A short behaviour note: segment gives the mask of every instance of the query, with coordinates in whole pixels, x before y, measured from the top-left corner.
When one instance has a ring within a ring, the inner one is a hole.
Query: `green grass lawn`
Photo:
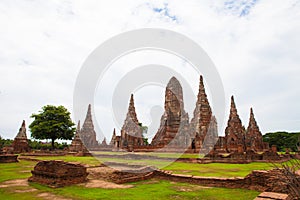
[[[204,164],[190,163],[174,162],[168,166],[167,166],[162,169],[172,171],[173,173],[184,174],[194,175],[198,176],[215,177],[244,177],[250,173],[254,170],[266,170],[274,168],[273,164],[267,163],[255,162],[247,164],[232,164],[216,163]]]
[[[79,162],[83,164],[88,164],[90,166],[96,166],[101,164],[101,162],[97,159],[95,157],[87,156],[77,156],[68,155],[64,156],[27,156],[25,157],[30,158],[40,160],[62,160],[66,162]],[[22,156],[24,157],[26,156]]]
[[[156,156],[162,158],[203,158],[204,156],[205,155],[196,154],[198,153],[193,154],[189,153],[190,154],[185,153],[187,154],[177,153],[169,153],[155,152],[151,152],[149,153],[139,153],[137,154],[147,155]]]
[[[0,199],[10,200],[19,199],[21,200],[26,199],[41,199],[37,196],[43,193],[48,193],[63,197],[74,199],[207,199],[224,200],[228,199],[232,200],[237,199],[241,200],[245,199],[254,199],[260,192],[241,189],[210,188],[184,183],[177,183],[166,181],[156,180],[142,181],[130,184],[135,187],[123,189],[112,189],[90,188],[86,188],[81,185],[77,185],[54,189],[34,183],[30,183],[29,186],[12,186],[4,188],[0,188]],[[31,176],[30,172],[33,168],[36,162],[22,160],[18,163],[10,163],[0,164],[0,187],[4,181],[16,179],[26,179]],[[40,159],[53,159],[58,160],[75,161],[69,157],[62,159],[59,157],[40,157]],[[91,157],[75,157],[77,161],[90,162]],[[37,189],[34,191],[25,191],[29,189]],[[26,192],[16,192],[21,190]]]
[[[194,153],[185,154],[179,153],[173,153],[155,152],[136,152],[133,154],[145,155],[154,156],[162,158],[202,158],[205,156],[200,154]],[[92,151],[93,155],[97,155],[101,154],[106,155],[119,155],[132,154],[132,152],[120,152],[102,151]]]
[[[120,199],[125,200],[132,200],[136,199],[140,200],[149,199],[153,200],[157,199],[186,199],[219,200],[243,200],[254,199],[260,192],[250,190],[240,189],[213,188],[201,187],[201,186],[183,183],[176,183],[167,181],[152,180],[148,181],[133,183],[134,187],[125,189],[113,189],[91,188],[87,188],[77,185],[54,189],[31,182],[29,187],[37,189],[37,191],[22,193],[18,193],[14,192],[14,188],[0,188],[0,199],[4,199],[8,200],[13,199],[38,199],[38,194],[45,193],[55,194],[56,196],[79,200],[90,199],[109,199],[116,200]]]
[[[35,165],[36,163],[37,162],[27,161],[19,161],[21,162],[13,163],[0,163],[0,182],[1,182],[14,179],[29,178],[27,177],[31,176],[31,171]]]
[[[62,160],[68,162],[79,162],[83,164],[87,164],[90,166],[95,166],[99,165],[104,162],[114,162],[130,164],[149,165],[157,167],[165,170],[172,171],[173,173],[193,175],[199,176],[214,177],[244,177],[250,173],[254,170],[267,170],[275,167],[271,163],[255,162],[250,163],[246,164],[232,164],[216,163],[204,164],[192,163],[176,162],[161,160],[144,160],[146,159],[139,160],[135,160],[120,158],[106,158],[84,157],[80,157],[68,155],[69,156],[35,156],[29,157],[34,159],[43,160]],[[164,156],[168,156],[168,154],[163,154]],[[191,156],[189,153],[187,156]],[[11,164],[14,165],[19,165],[17,164]]]
[[[32,184],[32,186],[39,189],[40,191],[51,192],[58,195],[74,199],[119,199],[128,200],[137,199],[141,200],[146,199],[208,199],[237,200],[243,200],[254,199],[260,192],[241,189],[235,189],[213,188],[207,188],[195,185],[183,183],[177,183],[166,181],[155,181],[149,180],[151,181],[144,181],[133,183],[134,187],[125,189],[112,189],[90,188],[84,188],[81,186],[71,186],[62,188],[54,189],[54,190],[38,184]]]
[[[247,164],[233,164],[215,163],[205,164],[191,163],[177,162],[173,162],[158,160],[135,160],[115,158],[100,158],[101,162],[114,162],[132,164],[147,165],[151,165],[159,168],[165,170],[172,171],[173,173],[184,174],[194,175],[198,176],[215,177],[244,177],[250,173],[254,170],[266,170],[274,168],[274,165],[269,163],[255,162]]]

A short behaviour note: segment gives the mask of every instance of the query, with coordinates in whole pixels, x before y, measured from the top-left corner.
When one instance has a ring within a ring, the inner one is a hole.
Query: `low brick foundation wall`
[[[155,171],[156,176],[154,177],[161,179],[177,182],[182,182],[206,186],[217,187],[236,188],[248,188],[243,186],[246,184],[244,178],[237,177],[235,178],[230,178],[210,177],[205,177],[189,175],[176,174],[172,174],[171,172],[160,170]]]
[[[156,175],[155,174],[154,172],[149,172],[149,173],[141,175],[137,175],[132,177],[125,178],[114,181],[116,183],[121,184],[125,183],[134,182],[145,180],[147,180],[152,178]]]
[[[18,162],[18,158],[17,160],[18,155],[10,154],[1,154],[0,157],[0,163],[7,163]]]
[[[33,182],[35,182],[52,187],[62,187],[68,185],[76,184],[86,182],[88,173],[87,172],[86,167],[80,164],[74,164],[61,161],[41,161],[33,168],[35,169],[31,171],[32,175],[28,180],[28,181]]]
[[[250,174],[244,178],[240,177],[229,178],[211,177],[205,177],[189,175],[176,174],[172,174],[171,172],[160,170],[155,171],[155,177],[166,180],[178,182],[183,182],[200,185],[207,186],[215,187],[236,188],[241,188],[259,191],[276,192],[290,194],[288,183],[289,181],[282,171],[278,169],[268,170],[269,171],[261,170],[255,170]],[[300,181],[300,176],[298,178]]]

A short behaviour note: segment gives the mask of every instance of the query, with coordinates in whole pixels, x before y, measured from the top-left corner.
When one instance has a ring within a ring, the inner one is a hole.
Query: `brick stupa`
[[[144,144],[144,141],[142,133],[142,129],[138,120],[137,117],[134,104],[134,98],[132,93],[131,95],[128,110],[124,123],[121,130],[121,148],[130,150],[131,151],[132,151],[134,146],[140,146]]]
[[[19,130],[19,131],[12,144],[14,154],[15,153],[20,153],[29,152],[30,150],[28,143],[28,141],[26,133],[26,129],[25,120],[23,120],[21,127]]]
[[[189,122],[188,115],[184,110],[183,95],[181,84],[179,82],[174,76],[169,81],[166,88],[165,95],[165,103],[164,108],[165,110],[163,115],[162,115],[159,129],[153,139],[151,145],[155,146],[159,148],[163,147],[170,144],[172,146],[184,146],[184,142],[190,144],[190,137],[188,132],[184,131]],[[183,136],[188,138],[181,138],[182,135]],[[180,137],[182,141],[178,141]]]
[[[247,148],[248,148],[255,151],[261,152],[268,147],[264,144],[262,135],[261,131],[260,131],[254,116],[253,110],[251,107],[250,111],[250,115],[249,124],[246,133],[246,142]]]
[[[227,145],[227,149],[229,152],[234,151],[238,151],[238,145],[244,145],[245,139],[245,129],[243,125],[237,112],[236,106],[234,101],[234,97],[232,95],[231,100],[231,102],[229,118],[227,124],[227,126],[225,130],[225,136]],[[246,150],[244,146],[243,147],[244,149],[242,150]]]
[[[86,155],[86,154],[89,155],[89,151],[87,149],[84,145],[80,137],[80,121],[78,121],[78,123],[75,135],[69,148],[70,153],[71,152],[74,152]]]
[[[191,137],[193,138],[192,149],[195,149],[198,153],[202,146],[202,144],[207,134],[212,118],[212,113],[210,105],[206,94],[202,76],[200,76],[199,89],[196,104],[196,106],[194,110],[194,115],[191,121],[190,126]],[[216,121],[213,121],[212,125],[216,126]],[[215,118],[212,119],[216,120]]]
[[[109,144],[110,146],[114,146],[116,138],[116,132],[114,127],[113,134],[111,140]]]
[[[96,139],[96,132],[95,132],[92,118],[91,109],[91,104],[89,104],[87,114],[81,130],[80,133],[80,137],[83,143],[88,149],[92,148],[96,148],[98,147],[98,143]]]

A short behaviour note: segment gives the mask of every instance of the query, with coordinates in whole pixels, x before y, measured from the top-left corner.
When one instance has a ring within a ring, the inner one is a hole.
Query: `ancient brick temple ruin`
[[[114,130],[111,142],[109,143],[116,149],[120,148],[131,151],[136,147],[140,147],[145,145],[143,136],[142,132],[142,128],[141,125],[138,120],[137,117],[134,104],[134,98],[132,93],[131,95],[128,110],[124,123],[121,130],[121,135],[120,137],[116,136],[115,129]]]
[[[263,138],[256,121],[253,113],[253,109],[251,107],[250,112],[250,116],[248,128],[247,127],[245,140],[246,146],[246,150],[252,150],[257,152],[261,152],[269,149],[269,147],[268,143],[263,142]]]
[[[172,77],[167,85],[165,95],[165,111],[161,119],[160,128],[151,142],[152,147],[160,148],[164,147],[165,150],[176,150],[182,151],[183,148],[190,152],[200,152],[201,149],[207,149],[207,153],[212,148],[218,137],[216,118],[212,115],[212,111],[206,95],[202,76],[200,76],[199,90],[192,120],[190,123],[188,113],[185,112],[184,108],[183,93],[182,88],[178,80],[174,77]]]
[[[116,141],[116,131],[114,127],[112,138],[109,144],[110,146],[114,146]],[[115,146],[118,147],[118,145]]]
[[[262,135],[256,122],[252,107],[250,110],[249,124],[246,130],[243,125],[237,111],[233,95],[231,98],[230,112],[229,117],[225,131],[225,136],[218,136],[218,130],[216,117],[213,114],[205,89],[203,77],[200,76],[198,95],[191,121],[188,115],[184,108],[183,93],[181,83],[174,77],[171,78],[166,86],[165,95],[164,112],[160,120],[160,126],[150,144],[146,144],[141,124],[137,117],[133,95],[131,95],[127,114],[119,136],[114,128],[111,140],[107,145],[105,138],[100,146],[97,141],[91,114],[91,105],[89,105],[85,121],[82,128],[79,133],[82,143],[89,149],[121,150],[130,151],[154,151],[158,149],[165,151],[181,151],[208,154],[208,157],[214,157],[219,154],[225,154],[232,153],[232,157],[240,158],[245,157],[245,153],[253,159],[263,159],[257,153],[264,156],[264,158],[274,157],[278,156],[275,150],[271,150],[268,144],[263,142]],[[75,149],[81,145],[77,135],[72,142],[71,149]]]
[[[231,100],[230,112],[229,117],[225,131],[225,137],[220,137],[214,148],[215,152],[223,153],[234,152],[240,152],[238,153],[249,151],[262,152],[268,150],[269,148],[268,144],[263,142],[262,137],[262,133],[261,133],[254,117],[253,110],[251,107],[250,111],[250,115],[249,124],[247,130],[244,128],[237,112],[237,109],[234,101],[234,97],[232,95]]]
[[[194,111],[194,115],[190,122],[189,131],[191,135],[192,139],[192,141],[190,149],[194,150],[194,152],[199,152],[201,149],[209,151],[215,143],[218,137],[217,122],[216,118],[212,115],[212,111],[206,94],[202,76],[200,76],[199,92],[198,93],[196,104]]]
[[[45,185],[56,188],[57,187],[61,187],[86,182],[87,180],[88,173],[86,167],[80,164],[69,163],[61,161],[56,161],[53,160],[49,161],[41,161],[33,168],[35,169],[31,171],[32,175],[28,180],[28,181],[32,182],[36,182]]]
[[[163,149],[166,151],[182,151],[183,148],[187,152],[194,152],[213,155],[216,154],[237,152],[242,153],[247,151],[252,153],[269,151],[269,145],[263,142],[261,133],[254,117],[253,111],[251,107],[249,124],[247,129],[244,128],[237,112],[233,96],[231,99],[230,114],[224,137],[219,137],[216,117],[214,116],[208,100],[204,85],[203,77],[200,75],[199,88],[196,103],[192,118],[190,122],[188,114],[184,109],[183,93],[181,85],[178,80],[174,77],[170,79],[166,87],[165,96],[164,112],[160,121],[160,126],[150,145],[145,145],[143,141],[142,131],[137,118],[134,104],[133,95],[131,95],[128,112],[121,131],[121,136],[117,136],[115,130],[109,145],[115,149],[119,149],[141,151],[146,151],[158,149]]]
[[[186,148],[190,145],[191,141],[190,135],[188,132],[189,117],[188,116],[184,109],[183,96],[182,88],[178,80],[173,76],[168,83],[166,88],[165,95],[165,104],[164,106],[165,110],[161,118],[160,126],[157,132],[152,141],[151,145],[160,148],[164,147],[168,145],[168,149],[169,148],[181,147]]]
[[[242,145],[240,151],[244,152],[246,150],[245,143],[245,136],[246,132],[244,126],[243,126],[241,121],[237,112],[236,106],[234,101],[234,97],[232,95],[231,100],[231,102],[229,118],[227,124],[227,126],[225,130],[225,137],[219,137],[219,139],[216,145],[215,146],[215,151],[218,151],[222,153],[233,152],[238,151],[239,145]]]
[[[30,150],[28,143],[28,141],[26,133],[26,129],[25,120],[23,120],[21,127],[19,130],[19,131],[12,144],[13,152],[16,153],[20,153],[29,152]]]
[[[207,156],[208,157],[221,158],[221,153],[230,153],[228,158],[238,159],[259,160],[268,160],[272,159],[275,160],[279,159],[275,146],[271,149],[269,148],[269,144],[264,142],[263,141],[262,133],[260,131],[254,116],[253,109],[250,109],[250,113],[249,124],[247,129],[243,126],[238,114],[234,99],[232,95],[231,100],[230,112],[229,117],[225,131],[225,137],[221,136],[218,140],[213,149]]]
[[[69,148],[69,151],[74,153],[78,153],[80,155],[89,155],[89,152],[83,143],[80,137],[80,121],[78,121],[78,123],[75,135]]]
[[[98,147],[98,143],[96,139],[96,131],[95,133],[92,117],[91,108],[91,104],[89,104],[88,107],[88,109],[86,117],[82,127],[79,133],[81,139],[84,145],[89,149],[96,148]]]

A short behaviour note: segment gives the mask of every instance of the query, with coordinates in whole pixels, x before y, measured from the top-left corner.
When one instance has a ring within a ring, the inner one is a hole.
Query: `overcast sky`
[[[46,104],[63,105],[68,108],[74,121],[73,104],[73,92],[77,76],[84,61],[95,48],[108,39],[123,32],[141,28],[163,28],[175,31],[185,35],[195,41],[206,51],[218,70],[224,86],[226,101],[226,113],[224,121],[227,121],[231,94],[235,96],[238,111],[243,123],[247,128],[250,107],[253,107],[256,118],[262,132],[283,130],[290,131],[300,131],[300,65],[300,0],[204,0],[174,1],[112,0],[108,1],[100,0],[73,1],[69,0],[46,1],[42,0],[1,0],[0,6],[0,135],[5,138],[14,138],[17,133],[23,119],[25,119],[28,126],[32,121],[30,115],[39,111]],[[182,71],[181,67],[187,64],[181,60],[162,53],[146,51],[126,56],[115,62],[100,82],[95,95],[94,118],[97,123],[97,135],[99,139],[104,135],[110,139],[114,126],[119,130],[122,125],[116,121],[111,106],[112,92],[124,75],[137,67],[148,64],[163,64],[174,68],[192,88],[193,93],[197,94],[199,77],[194,75],[188,66]],[[136,110],[139,121],[146,125],[154,124],[158,127],[159,119],[152,119],[150,112],[154,105],[158,112],[162,112],[165,81],[161,85],[143,88],[135,91]],[[185,99],[185,107],[191,118],[196,98]],[[219,125],[219,134],[224,135],[224,124]],[[214,91],[209,91],[209,85],[205,85],[209,94]],[[118,117],[125,120],[125,113]],[[125,103],[127,107],[129,95]]]

